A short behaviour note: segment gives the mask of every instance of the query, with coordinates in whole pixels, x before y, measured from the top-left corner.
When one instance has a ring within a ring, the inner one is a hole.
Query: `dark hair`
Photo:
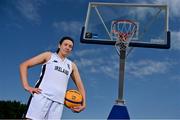
[[[70,37],[67,36],[63,37],[62,37],[59,42],[60,46],[64,41],[64,40],[68,40],[72,41],[73,45],[74,44],[74,40]],[[56,52],[57,54],[59,52],[60,48],[58,48]]]

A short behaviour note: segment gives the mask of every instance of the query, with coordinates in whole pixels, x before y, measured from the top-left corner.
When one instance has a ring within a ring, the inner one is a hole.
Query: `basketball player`
[[[27,60],[20,65],[20,75],[22,83],[24,89],[32,94],[30,99],[29,100],[28,105],[28,109],[26,114],[26,118],[31,119],[61,119],[63,108],[64,99],[66,91],[69,78],[71,76],[72,79],[83,97],[83,102],[82,106],[71,108],[73,112],[79,112],[85,109],[86,103],[85,90],[79,74],[78,69],[75,63],[68,59],[67,57],[71,52],[73,48],[74,42],[72,38],[68,37],[63,37],[59,42],[58,49],[56,53],[49,52],[45,52],[38,55],[28,60]],[[40,77],[35,86],[36,87],[31,87],[28,82],[28,68],[30,68],[38,64],[42,64],[42,71]]]

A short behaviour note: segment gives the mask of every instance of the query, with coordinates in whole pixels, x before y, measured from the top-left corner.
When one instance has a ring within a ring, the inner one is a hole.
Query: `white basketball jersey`
[[[63,104],[64,103],[64,99],[65,93],[67,89],[67,87],[68,81],[72,71],[72,62],[68,59],[66,58],[63,60],[59,57],[57,53],[52,53],[51,56],[50,60],[44,64],[43,63],[42,70],[39,82],[37,83],[36,87],[40,87],[38,88],[42,89],[42,94],[48,98],[54,101],[59,102]]]

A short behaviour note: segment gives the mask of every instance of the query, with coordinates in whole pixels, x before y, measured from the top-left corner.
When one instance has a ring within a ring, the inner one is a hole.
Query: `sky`
[[[74,113],[65,107],[63,114],[63,119],[106,119],[117,98],[118,92],[118,85],[119,59],[114,46],[87,44],[80,43],[80,39],[81,29],[85,21],[88,3],[96,0],[15,0],[0,0],[0,100],[16,100],[26,104],[30,94],[24,90],[21,84],[19,74],[19,66],[22,62],[47,50],[56,51],[59,39],[64,36],[72,36],[75,40],[75,45],[72,54],[68,57],[77,64],[86,90],[87,98],[87,107],[82,113]],[[179,0],[126,0],[99,0],[98,2],[151,3],[167,3],[170,9],[169,28],[171,32],[171,48],[167,49],[135,48],[128,56],[126,60],[124,95],[129,114],[132,119],[180,119],[180,93],[180,69],[179,57],[180,49],[180,13]],[[28,75],[29,83],[33,86],[39,78],[41,70],[41,66],[39,65],[28,70]],[[70,80],[67,88],[76,88],[71,79]]]

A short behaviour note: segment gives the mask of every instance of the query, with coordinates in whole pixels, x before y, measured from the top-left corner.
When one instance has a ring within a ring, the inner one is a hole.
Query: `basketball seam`
[[[80,102],[71,101],[71,100],[65,98],[66,101],[77,104],[82,104],[82,101]]]

